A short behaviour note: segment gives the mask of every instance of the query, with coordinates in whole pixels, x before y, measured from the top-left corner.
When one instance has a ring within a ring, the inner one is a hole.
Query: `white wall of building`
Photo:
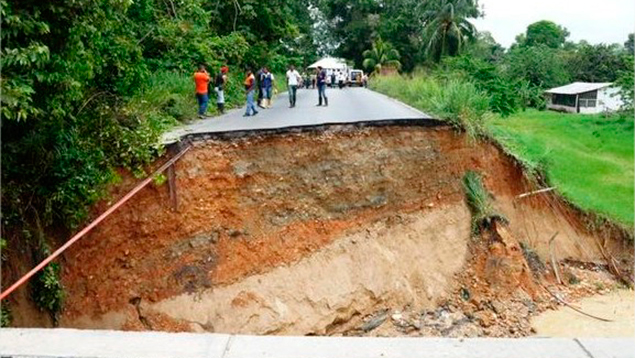
[[[596,113],[607,111],[614,111],[619,109],[623,104],[623,102],[619,93],[619,88],[615,87],[609,87],[598,90],[598,104],[596,108],[598,110]]]

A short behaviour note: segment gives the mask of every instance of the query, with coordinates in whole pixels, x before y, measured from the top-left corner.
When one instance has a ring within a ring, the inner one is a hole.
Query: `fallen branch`
[[[550,260],[551,262],[552,268],[559,284],[563,284],[563,282],[559,274],[559,270],[557,266],[557,260],[556,260],[553,248],[553,242],[559,232],[556,232],[551,238],[549,241]]]
[[[541,287],[544,289],[554,298],[560,303],[570,308],[579,313],[589,317],[592,318],[605,322],[613,322],[613,320],[608,319],[596,316],[585,312],[580,309],[577,308],[563,300],[553,293],[543,285],[541,283]]]
[[[529,192],[521,194],[516,197],[518,199],[533,195],[545,192],[551,191],[557,188],[553,187],[548,187],[550,188],[545,188]]]

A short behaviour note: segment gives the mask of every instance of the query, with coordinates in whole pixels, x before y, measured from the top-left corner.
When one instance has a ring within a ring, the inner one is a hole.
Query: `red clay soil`
[[[463,202],[462,176],[469,169],[483,173],[485,184],[511,219],[514,234],[543,249],[552,229],[567,230],[579,239],[575,244],[562,243],[561,256],[585,259],[602,259],[577,213],[556,199],[548,201],[549,196],[536,196],[517,203],[510,198],[531,189],[517,164],[491,144],[472,142],[448,128],[388,127],[364,129],[341,127],[322,132],[276,135],[221,141],[200,142],[176,164],[179,207],[176,211],[171,208],[167,184],[147,187],[68,251],[63,258],[63,282],[67,292],[62,318],[72,318],[84,315],[95,316],[129,307],[131,300],[140,299],[153,302],[179,294],[232,283],[245,277],[296,261],[316,251],[344,233],[396,213],[422,211],[434,206]],[[135,182],[127,177],[112,194],[115,199]],[[96,213],[105,210],[107,202],[96,207]]]

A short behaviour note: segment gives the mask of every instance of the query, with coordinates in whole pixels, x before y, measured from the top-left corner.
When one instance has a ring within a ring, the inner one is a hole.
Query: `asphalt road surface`
[[[326,94],[329,100],[329,107],[317,107],[318,100],[317,89],[298,89],[296,107],[290,109],[287,91],[280,93],[274,100],[272,108],[268,109],[258,108],[259,115],[244,118],[245,106],[230,111],[223,116],[206,118],[174,129],[163,136],[162,143],[167,144],[178,141],[183,135],[266,129],[275,129],[293,127],[312,126],[326,124],[350,123],[389,120],[410,119],[429,119],[429,116],[400,102],[378,93],[364,88],[327,88]],[[210,107],[215,106],[215,97],[210,98]],[[197,106],[194,101],[192,105]]]

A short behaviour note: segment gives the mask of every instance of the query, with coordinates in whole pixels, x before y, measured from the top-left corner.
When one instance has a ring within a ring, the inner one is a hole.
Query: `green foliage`
[[[626,52],[631,55],[634,55],[635,47],[635,43],[634,38],[635,34],[634,33],[630,33],[629,35],[628,33],[628,38],[624,45]]]
[[[51,263],[38,273],[31,281],[33,296],[34,301],[39,308],[47,311],[54,316],[61,310],[64,294],[63,287],[60,280],[60,266],[56,263]]]
[[[543,20],[536,22],[529,25],[525,34],[517,36],[516,41],[519,46],[534,46],[543,45],[552,48],[559,48],[563,46],[567,38],[570,34],[567,29],[548,20]]]
[[[0,328],[6,327],[10,327],[12,319],[12,315],[10,310],[8,306],[5,304],[0,303],[1,307],[0,308]]]
[[[481,134],[484,128],[485,120],[488,115],[489,97],[470,82],[454,78],[450,79],[440,79],[421,74],[417,74],[411,77],[393,76],[377,76],[370,83],[371,88],[407,103],[430,114],[436,118],[447,122],[456,128],[465,131],[472,136],[477,136]]]
[[[500,44],[495,41],[490,32],[484,31],[482,32],[478,32],[473,42],[468,42],[465,49],[464,54],[468,55],[473,58],[479,60],[483,60],[490,63],[499,63],[505,54],[505,50]]]
[[[498,214],[497,214],[491,203],[492,197],[483,184],[481,176],[479,173],[472,171],[465,172],[463,179],[463,185],[467,204],[472,214],[471,226],[473,235],[477,235],[482,232],[483,229],[490,227],[495,219],[504,222],[507,220]]]
[[[370,71],[376,73],[380,74],[383,68],[391,68],[398,69],[402,66],[399,60],[400,56],[398,51],[388,42],[384,42],[381,38],[377,38],[373,43],[372,48],[364,51],[363,54],[364,57],[363,66]]]
[[[490,95],[490,110],[503,116],[507,116],[515,112],[519,105],[519,100],[517,91],[521,84],[517,81],[505,78],[498,67],[483,60],[464,55],[459,57],[451,58],[446,58],[443,62],[442,70],[446,72],[455,74],[458,72],[471,81],[481,90]]]
[[[570,75],[566,67],[566,63],[560,50],[553,49],[544,45],[539,45],[528,47],[515,47],[510,50],[504,60],[506,76],[510,78],[524,79],[528,81],[530,85],[545,89],[563,85],[570,82]]]
[[[199,63],[206,63],[214,75],[224,63],[231,65],[230,80],[226,89],[227,107],[241,105],[244,101],[241,86],[244,66],[271,63],[272,67],[284,69],[290,60],[301,63],[314,54],[305,45],[312,42],[309,35],[310,23],[295,22],[309,17],[306,1],[288,2],[282,0],[266,4],[253,0],[238,4],[243,7],[234,13],[235,1],[222,1],[213,6],[202,0],[181,0],[177,2],[153,0],[128,1],[112,0],[61,2],[29,2],[2,0],[2,121],[3,224],[16,232],[41,224],[44,231],[53,226],[70,231],[87,217],[87,208],[104,195],[106,185],[114,179],[115,168],[123,167],[143,176],[143,167],[162,153],[158,144],[161,133],[168,127],[195,116],[196,106],[193,94],[192,72]]]
[[[570,53],[567,62],[567,66],[568,70],[571,74],[571,78],[575,81],[592,82],[612,82],[616,80],[621,72],[630,70],[632,75],[632,61],[628,60],[634,56],[625,52],[622,46],[616,44],[610,45],[603,44],[593,45],[583,43]]]
[[[6,256],[4,252],[2,251],[5,251],[7,246],[7,242],[4,238],[0,238],[0,261],[2,261],[6,260]]]
[[[626,115],[632,115],[634,108],[634,90],[635,86],[634,79],[634,57],[629,55],[626,59],[627,63],[625,67],[628,69],[623,70],[618,73],[618,77],[614,84],[620,87],[619,94],[624,103],[621,109]]]
[[[566,114],[544,111],[529,110],[506,118],[494,117],[488,123],[488,127],[495,139],[499,142],[511,153],[532,167],[539,167],[546,173],[548,182],[569,200],[583,209],[595,212],[632,227],[634,207],[633,202],[634,188],[633,119],[632,112],[625,116],[618,115],[607,117],[600,115]]]

